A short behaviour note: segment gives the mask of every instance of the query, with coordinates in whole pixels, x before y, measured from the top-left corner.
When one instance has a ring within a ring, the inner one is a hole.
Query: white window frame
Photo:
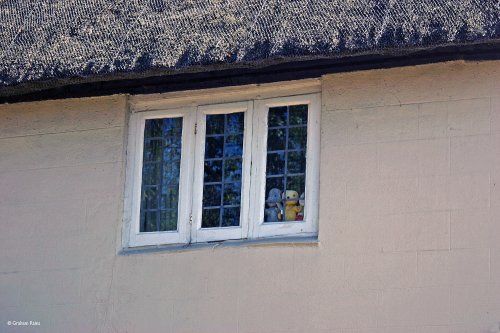
[[[181,108],[168,110],[134,113],[130,116],[129,127],[128,154],[127,161],[129,166],[125,199],[125,222],[129,229],[128,245],[132,247],[178,243],[189,243],[189,226],[191,207],[192,179],[193,161],[189,157],[194,149],[194,132],[190,129],[194,128],[196,108]],[[178,216],[177,231],[140,232],[140,219],[142,176],[145,120],[149,119],[183,117],[179,189]],[[127,210],[128,206],[132,209]]]
[[[252,166],[252,197],[250,210],[254,214],[250,217],[252,221],[251,238],[256,239],[261,238],[281,236],[316,236],[318,231],[319,199],[319,168],[320,146],[320,111],[321,107],[319,94],[305,95],[273,98],[255,101],[255,115],[254,136],[257,140],[254,140]],[[304,217],[303,221],[291,221],[264,223],[264,211],[266,196],[266,174],[268,119],[269,108],[273,107],[297,105],[308,104],[307,144],[306,151],[306,166],[305,195]]]
[[[197,139],[195,155],[195,171],[193,191],[193,221],[191,233],[192,242],[201,242],[238,239],[247,238],[248,232],[248,216],[250,192],[250,173],[252,142],[252,135],[253,103],[249,100],[248,102],[230,103],[202,106],[198,107],[197,118]],[[210,114],[231,114],[229,113],[244,112],[244,125],[242,167],[241,193],[240,216],[240,225],[236,227],[208,228],[201,228],[202,218],[202,209],[204,177],[204,160],[205,152],[206,116]]]
[[[124,247],[132,247],[173,244],[183,244],[240,239],[256,239],[273,237],[304,236],[316,236],[318,232],[319,189],[320,125],[320,93],[227,103],[184,107],[155,111],[140,111],[132,113],[130,117],[127,150],[127,167],[124,203]],[[308,104],[308,113],[304,220],[280,222],[264,223],[267,146],[267,124],[269,107],[298,105]],[[206,114],[221,114],[245,111],[244,128],[240,227],[201,228],[206,122]],[[177,231],[171,231],[140,233],[140,219],[144,134],[145,121],[149,119],[168,118],[183,117],[180,181],[179,179],[178,224]]]

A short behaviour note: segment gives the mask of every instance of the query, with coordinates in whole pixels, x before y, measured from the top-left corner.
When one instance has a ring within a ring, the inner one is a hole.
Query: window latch
[[[191,215],[190,213],[189,224],[192,225],[193,219],[192,213]]]

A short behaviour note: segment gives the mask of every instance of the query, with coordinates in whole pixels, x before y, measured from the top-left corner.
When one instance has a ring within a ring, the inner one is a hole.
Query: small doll
[[[297,218],[297,214],[302,211],[302,207],[301,206],[297,206],[299,197],[298,192],[291,190],[287,190],[283,195],[283,199],[286,199],[285,216],[285,220],[288,221],[295,221]]]
[[[266,201],[268,208],[265,209],[265,222],[277,222],[282,219],[283,211],[283,206],[281,203],[281,192],[278,188],[274,188],[269,191],[268,197]]]
[[[301,207],[301,211],[297,214],[296,220],[301,221],[304,219],[304,215],[305,197],[305,193],[302,193],[299,198],[299,207]]]

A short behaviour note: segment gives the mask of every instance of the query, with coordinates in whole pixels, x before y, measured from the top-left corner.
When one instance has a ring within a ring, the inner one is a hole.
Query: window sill
[[[285,246],[289,247],[300,246],[306,246],[319,247],[319,241],[317,236],[290,236],[288,237],[272,237],[257,239],[230,240],[211,242],[187,244],[174,244],[126,248],[121,250],[118,254],[121,255],[130,255],[161,252],[184,252],[208,249],[242,247],[264,247]]]

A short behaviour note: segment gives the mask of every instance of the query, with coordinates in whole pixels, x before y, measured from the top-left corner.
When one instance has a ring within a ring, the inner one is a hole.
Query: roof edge
[[[277,59],[272,59],[256,64],[249,64],[227,69],[220,69],[216,67],[200,68],[199,71],[154,73],[130,73],[129,77],[122,73],[119,79],[115,77],[100,77],[76,79],[77,83],[72,82],[55,80],[43,83],[41,88],[36,85],[21,84],[0,89],[0,104],[71,98],[103,96],[118,94],[149,94],[233,86],[315,78],[327,74],[365,70],[401,67],[460,60],[471,61],[500,60],[500,40],[489,41],[473,44],[450,45],[428,48],[406,50],[396,49],[385,49],[375,54],[359,54],[341,57],[332,57]]]

